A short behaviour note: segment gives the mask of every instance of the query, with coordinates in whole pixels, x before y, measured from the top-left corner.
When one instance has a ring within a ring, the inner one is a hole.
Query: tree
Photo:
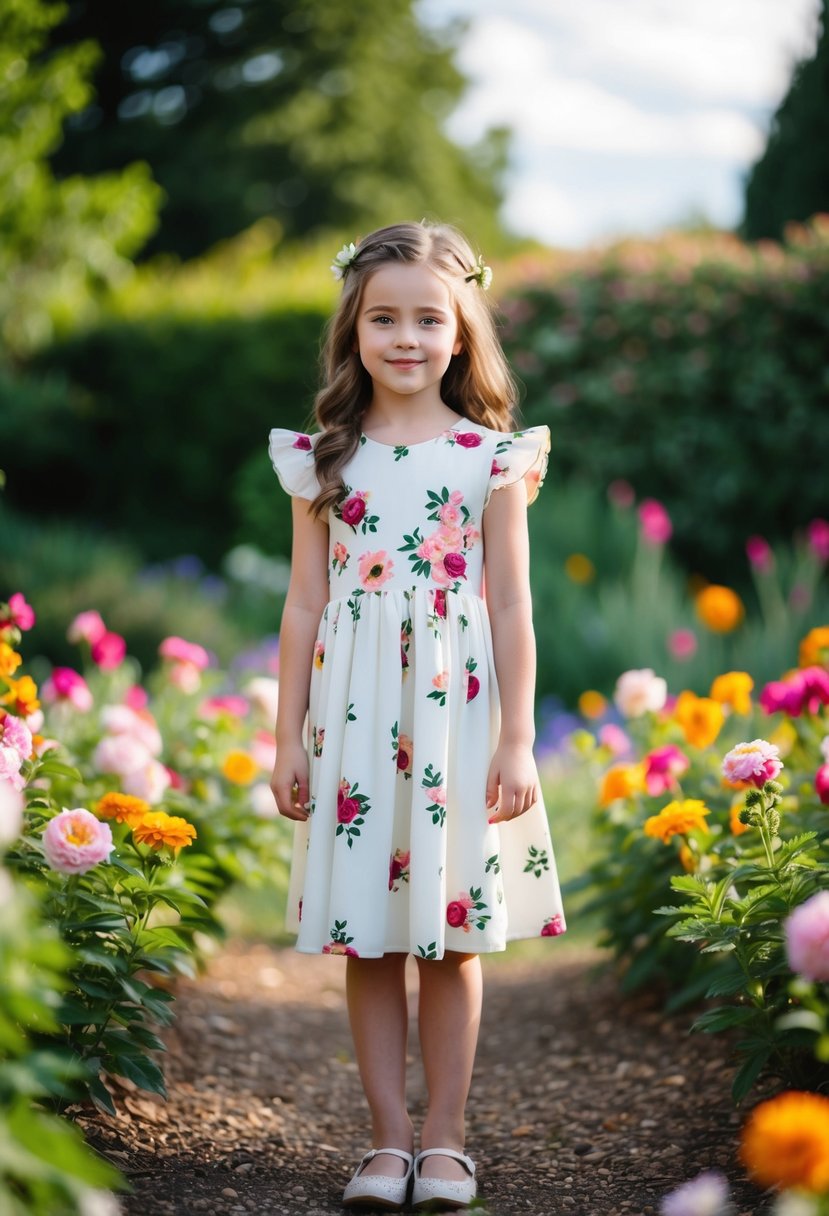
[[[91,96],[90,78],[96,59],[96,48],[86,41],[52,55],[42,54],[51,29],[65,13],[65,6],[38,0],[4,0],[0,20],[0,254],[0,335],[8,353],[24,352],[50,338],[54,318],[63,311],[77,317],[101,286],[113,281],[129,267],[128,257],[142,245],[154,226],[159,197],[146,166],[134,164],[88,181],[73,175],[56,182],[47,159],[60,142],[63,119],[86,108]]]
[[[740,232],[746,239],[781,238],[786,222],[803,221],[819,211],[829,211],[829,0],[822,0],[819,21],[819,35],[814,55],[796,66],[790,87],[773,118],[765,151],[748,175],[745,193],[745,211]]]
[[[442,120],[461,96],[466,83],[451,59],[459,26],[437,35],[417,23],[414,0],[364,0],[358,5],[325,0],[146,0],[139,4],[115,4],[110,0],[74,0],[67,20],[52,32],[52,46],[67,46],[92,36],[104,51],[95,71],[96,100],[75,116],[53,161],[57,173],[117,169],[138,156],[147,161],[167,193],[158,233],[146,252],[169,250],[189,258],[265,215],[276,216],[289,239],[324,229],[359,233],[384,222],[431,215],[464,223],[480,243],[490,244],[496,232],[507,133],[493,130],[475,149],[460,149],[443,133]]]

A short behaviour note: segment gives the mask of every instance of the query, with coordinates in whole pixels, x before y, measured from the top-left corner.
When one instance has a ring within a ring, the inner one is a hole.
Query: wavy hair
[[[363,416],[372,398],[372,381],[354,348],[357,320],[366,280],[383,265],[393,262],[425,265],[447,284],[456,313],[462,349],[451,361],[442,379],[440,389],[442,400],[463,417],[499,431],[515,430],[518,389],[496,334],[493,307],[477,281],[467,279],[476,269],[476,258],[465,236],[452,225],[423,222],[394,224],[374,231],[360,241],[356,255],[345,272],[339,305],[327,325],[321,359],[323,385],[316,396],[313,409],[314,421],[322,433],[315,446],[315,469],[322,489],[309,507],[316,518],[341,499],[346,490],[340,472],[359,444]]]

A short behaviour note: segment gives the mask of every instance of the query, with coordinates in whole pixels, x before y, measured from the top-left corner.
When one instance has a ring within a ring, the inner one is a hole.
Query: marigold
[[[649,836],[661,839],[666,844],[675,835],[686,835],[692,830],[706,827],[705,818],[710,812],[702,800],[688,799],[681,801],[672,801],[657,814],[647,819],[644,825],[644,833]]]
[[[712,584],[703,588],[697,595],[695,601],[695,610],[702,623],[713,632],[724,633],[733,631],[741,622],[745,613],[743,604],[739,596],[729,588],[721,585]]]
[[[687,743],[700,749],[711,745],[717,738],[724,722],[724,712],[721,704],[716,700],[697,696],[689,690],[684,690],[679,694],[674,709],[674,718],[682,729]]]
[[[148,802],[141,798],[121,792],[108,792],[98,802],[95,807],[95,811],[99,818],[107,820],[113,819],[119,823],[127,823],[131,828],[145,816],[151,812],[151,808]]]
[[[594,690],[586,690],[578,697],[578,708],[580,712],[585,718],[592,719],[600,718],[604,714],[608,707],[607,699],[600,693]]]
[[[236,750],[229,753],[223,762],[221,770],[223,774],[229,781],[239,785],[247,785],[253,780],[259,771],[259,767],[251,756],[245,752]]]
[[[197,833],[194,826],[181,817],[171,816],[163,811],[150,811],[132,826],[133,837],[139,843],[147,844],[156,851],[165,846],[169,846],[177,853],[183,847],[191,844]]]
[[[642,791],[644,787],[642,765],[632,765],[620,764],[612,766],[603,776],[599,794],[599,803],[601,807],[606,807],[615,800],[627,798],[638,792]]]
[[[829,626],[812,628],[799,645],[798,663],[800,667],[819,666],[829,667]]]
[[[829,1098],[813,1093],[791,1090],[758,1105],[751,1113],[741,1134],[740,1159],[752,1176],[760,1185],[802,1189],[820,1196],[829,1190]]]
[[[721,675],[715,678],[711,686],[710,693],[711,699],[730,707],[736,714],[747,715],[751,712],[751,700],[750,693],[754,686],[754,681],[747,672],[733,671]]]
[[[37,698],[38,687],[30,676],[24,675],[18,680],[7,678],[8,692],[0,700],[0,704],[8,705],[13,712],[23,717],[29,716],[40,708],[40,702]]]
[[[8,643],[0,642],[0,678],[6,679],[7,677],[12,676],[22,662],[22,656],[12,648]]]

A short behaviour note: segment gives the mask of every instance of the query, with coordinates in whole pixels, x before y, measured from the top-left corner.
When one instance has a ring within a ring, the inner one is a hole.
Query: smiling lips
[[[388,361],[394,366],[408,368],[420,365],[425,360],[405,359],[399,359]]]

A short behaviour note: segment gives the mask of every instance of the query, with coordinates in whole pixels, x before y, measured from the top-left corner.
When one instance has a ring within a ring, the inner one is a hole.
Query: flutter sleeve
[[[505,435],[496,443],[484,505],[488,503],[493,491],[504,486],[513,484],[523,478],[526,488],[528,505],[535,501],[546,474],[551,443],[549,426],[539,425]]]
[[[269,456],[282,488],[291,496],[312,500],[317,496],[321,488],[316,475],[314,459],[314,436],[280,428],[273,428],[269,434]]]

